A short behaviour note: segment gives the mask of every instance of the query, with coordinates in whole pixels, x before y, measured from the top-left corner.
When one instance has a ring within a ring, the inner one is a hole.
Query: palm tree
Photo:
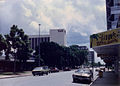
[[[92,46],[93,43],[93,39],[99,40],[98,39],[99,35],[98,34],[94,34],[90,36],[90,46],[92,49],[93,45]]]

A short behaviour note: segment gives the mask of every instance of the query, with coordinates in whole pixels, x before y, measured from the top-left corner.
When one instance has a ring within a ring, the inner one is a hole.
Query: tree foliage
[[[0,34],[0,46],[1,44],[0,50],[0,55],[2,55],[1,51],[2,52],[3,50],[5,53],[5,60],[10,60],[10,56],[11,57],[16,61],[22,63],[21,65],[23,65],[20,67],[23,67],[27,60],[31,57],[32,49],[31,50],[30,45],[28,37],[24,32],[23,29],[20,29],[16,26],[18,25],[13,25],[10,29],[10,30],[9,34],[7,34],[3,36]]]
[[[2,55],[2,51],[7,49],[7,47],[8,47],[6,42],[3,36],[0,34],[0,46],[1,44],[0,49],[0,57]]]
[[[41,65],[45,64],[44,65],[52,66],[56,66],[60,68],[68,66],[66,67],[73,67],[82,65],[84,62],[88,53],[86,53],[88,52],[84,50],[80,50],[78,45],[73,45],[69,47],[61,46],[56,43],[52,42],[43,42],[45,43],[41,43],[40,46],[40,55],[42,56],[40,56],[42,60],[41,59],[41,63],[40,61]],[[37,51],[39,51],[39,47],[36,47],[35,57],[36,56],[37,56],[36,59],[40,59],[37,57],[39,56],[39,52]]]

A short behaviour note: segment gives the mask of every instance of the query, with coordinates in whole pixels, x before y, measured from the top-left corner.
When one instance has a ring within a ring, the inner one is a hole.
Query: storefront
[[[103,59],[106,64],[114,65],[114,70],[116,74],[119,74],[120,66],[119,67],[120,63],[120,28],[118,28],[116,29],[110,30],[103,32],[91,35],[90,38],[90,47],[94,49],[96,52],[98,57],[102,57],[100,58]]]

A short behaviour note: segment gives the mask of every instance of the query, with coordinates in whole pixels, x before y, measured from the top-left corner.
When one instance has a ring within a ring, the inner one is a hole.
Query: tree
[[[10,53],[14,58],[16,61],[16,54],[18,43],[18,37],[16,36],[17,34],[17,30],[18,30],[17,26],[13,25],[11,28],[10,33],[6,35],[5,36],[7,45],[8,45],[7,49],[5,51],[6,58],[9,58]]]
[[[51,67],[57,66],[58,68],[67,67],[65,66],[69,67],[73,67],[82,65],[84,62],[88,53],[86,52],[88,51],[85,51],[79,50],[79,46],[78,45],[74,45],[69,47],[57,45],[59,44],[52,42],[46,42],[39,44],[41,45],[40,47],[41,51],[40,49],[41,52],[40,53],[41,57],[40,55],[41,63],[40,61],[41,65],[44,63],[44,65],[53,66]],[[37,64],[38,62],[39,57],[38,59],[39,53],[39,47],[37,46],[35,51],[36,51],[34,54],[36,61]]]
[[[90,36],[90,47],[92,48],[93,47],[93,43],[94,39],[97,40],[98,40],[99,36],[98,34],[94,34]]]
[[[87,50],[80,50],[78,45],[73,45],[71,46],[70,47],[71,51],[72,49],[73,57],[73,61],[75,62],[74,66],[77,66],[82,65],[86,60],[87,62],[87,57],[88,53]]]
[[[5,50],[6,59],[8,59],[10,55],[13,57],[15,62],[14,63],[17,61],[19,61],[21,63],[22,62],[21,66],[22,64],[23,66],[25,62],[26,64],[27,59],[29,59],[30,55],[31,57],[32,49],[31,50],[30,45],[29,40],[27,35],[25,34],[24,33],[23,29],[20,29],[16,26],[18,25],[13,25],[10,30],[10,33],[6,35],[5,36],[7,47]],[[23,68],[25,68],[24,66]]]
[[[54,66],[61,66],[62,61],[60,60],[63,60],[63,51],[62,50],[63,48],[56,43],[52,42],[46,42],[39,44],[41,45],[40,48],[41,49],[40,52],[41,50],[40,55],[41,55],[40,58],[41,59],[40,63],[43,63],[41,65],[45,64],[43,65]],[[37,56],[39,56],[39,52],[37,51],[39,51],[39,47],[37,46],[35,51],[36,51],[34,54],[36,61],[37,64],[38,62],[39,57]]]
[[[7,44],[3,36],[0,34],[0,46],[1,44],[0,49],[0,57],[2,54],[3,50],[6,50],[7,48]]]

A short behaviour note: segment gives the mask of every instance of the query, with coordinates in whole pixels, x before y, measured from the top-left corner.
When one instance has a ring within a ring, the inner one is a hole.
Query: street
[[[48,75],[40,76],[32,76],[20,77],[12,78],[0,79],[0,86],[90,86],[87,84],[73,83],[72,82],[72,74],[74,73],[73,69],[72,71],[61,72],[57,73],[52,73]]]

